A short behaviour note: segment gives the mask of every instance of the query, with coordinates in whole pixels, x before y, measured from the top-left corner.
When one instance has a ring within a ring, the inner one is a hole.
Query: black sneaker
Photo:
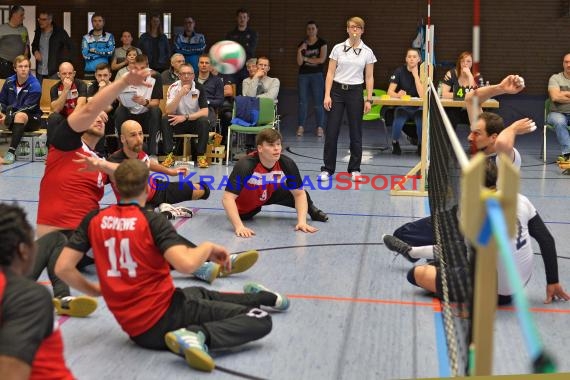
[[[392,145],[393,149],[392,150],[392,154],[397,155],[401,155],[401,149],[399,143],[400,142],[393,142]]]
[[[313,204],[314,205],[310,205],[308,209],[308,213],[313,221],[317,221],[324,222],[328,221],[328,215],[321,210],[319,209]]]
[[[408,244],[401,240],[391,235],[385,234],[382,238],[385,245],[388,249],[397,253],[403,256],[407,260],[412,263],[416,263],[419,259],[410,257],[409,253],[412,247]]]

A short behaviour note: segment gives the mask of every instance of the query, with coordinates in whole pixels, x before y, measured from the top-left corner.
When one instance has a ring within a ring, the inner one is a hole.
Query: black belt
[[[333,82],[333,85],[342,89],[343,90],[349,90],[358,89],[362,89],[363,84],[358,84],[352,85],[348,84],[344,84],[337,82]]]

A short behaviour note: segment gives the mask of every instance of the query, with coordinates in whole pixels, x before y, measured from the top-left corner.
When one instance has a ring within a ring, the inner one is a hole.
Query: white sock
[[[434,257],[434,247],[433,245],[430,245],[426,246],[412,247],[409,253],[409,254],[412,258],[425,259],[433,259]]]

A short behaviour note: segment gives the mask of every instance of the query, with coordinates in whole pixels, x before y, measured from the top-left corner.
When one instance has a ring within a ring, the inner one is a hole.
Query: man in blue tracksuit
[[[184,19],[184,32],[177,35],[174,41],[174,52],[184,55],[185,62],[192,65],[195,73],[199,71],[198,61],[200,56],[204,53],[206,47],[206,43],[204,35],[194,31],[195,23],[194,19],[191,16]]]
[[[30,61],[26,56],[20,55],[15,58],[14,65],[15,74],[7,78],[5,83],[0,92],[0,125],[6,127],[12,131],[12,138],[8,150],[3,159],[0,159],[0,164],[12,164],[15,159],[15,152],[25,131],[33,131],[39,128],[42,114],[39,104],[42,90],[41,86],[36,78],[30,74]]]
[[[110,33],[104,30],[104,17],[96,12],[91,18],[93,29],[87,34],[83,36],[81,48],[83,57],[85,60],[85,64],[84,73],[86,78],[94,78],[94,73],[98,64],[103,63],[109,64],[109,62],[114,52],[115,46],[114,36]]]

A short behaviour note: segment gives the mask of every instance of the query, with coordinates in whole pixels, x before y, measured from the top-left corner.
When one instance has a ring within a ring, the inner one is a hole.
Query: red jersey
[[[240,215],[248,213],[264,205],[275,191],[281,186],[289,190],[301,188],[302,184],[302,180],[297,165],[289,157],[282,155],[272,168],[267,168],[262,165],[257,154],[242,158],[238,162],[230,175],[225,191],[238,195],[235,201]]]
[[[88,212],[99,207],[99,202],[104,194],[104,185],[107,181],[107,175],[100,172],[93,172],[79,171],[81,166],[73,161],[78,158],[77,152],[87,155],[97,156],[86,144],[82,143],[82,147],[72,150],[66,151],[58,149],[53,145],[50,146],[44,174],[40,186],[37,223],[59,227],[63,229],[75,229]]]
[[[53,321],[53,307],[51,303],[51,296],[45,288],[33,281],[10,272],[4,273],[0,268],[0,304],[2,308],[0,312],[0,354],[17,358],[31,366],[30,380],[49,380],[54,379],[65,380],[75,378],[65,364],[63,343],[58,324]]]
[[[128,158],[122,149],[117,151],[110,156],[109,155],[108,161],[113,163],[117,163],[119,164]],[[137,155],[137,159],[145,163],[150,168],[150,158],[147,153],[141,150]],[[148,192],[147,201],[151,201],[155,194],[157,186],[148,186]],[[115,184],[112,181],[111,184],[112,188],[118,203],[120,200],[120,196]]]
[[[119,204],[100,210],[93,211],[86,217],[70,239],[68,246],[81,252],[86,252],[92,248],[102,294],[109,308],[124,331],[131,337],[139,335],[152,328],[168,309],[175,289],[170,272],[170,267],[162,253],[172,246],[185,244],[168,220],[161,215],[146,211],[134,204]]]

